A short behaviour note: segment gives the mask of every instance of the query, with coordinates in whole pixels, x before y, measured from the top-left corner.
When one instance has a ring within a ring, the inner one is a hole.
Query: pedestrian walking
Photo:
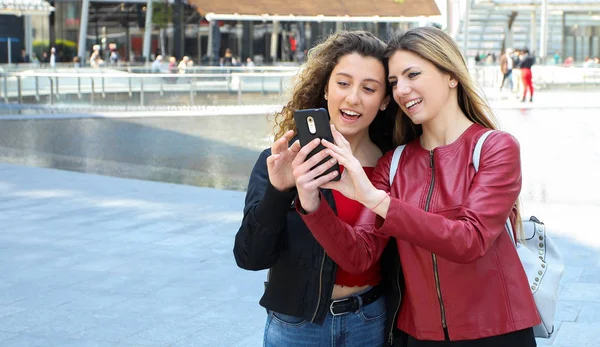
[[[508,80],[510,90],[512,91],[513,87],[512,77],[513,63],[512,57],[513,49],[507,48],[505,54],[501,55],[500,59],[500,63],[501,73],[503,74],[503,78],[500,86],[500,90],[502,90],[506,81]]]
[[[522,102],[526,101],[527,92],[529,91],[530,96],[529,101],[531,102],[533,101],[534,87],[532,82],[533,78],[531,68],[535,61],[534,57],[530,56],[528,49],[523,49],[523,57],[520,64],[521,74],[522,79],[523,83],[523,96],[521,100]]]

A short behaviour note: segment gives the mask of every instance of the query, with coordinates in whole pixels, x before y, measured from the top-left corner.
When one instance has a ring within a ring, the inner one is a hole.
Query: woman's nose
[[[394,94],[400,97],[402,97],[410,94],[411,90],[411,88],[406,84],[404,84],[398,83],[394,91]]]
[[[350,104],[355,105],[359,103],[360,102],[359,91],[354,89],[352,89],[346,97],[347,102]]]

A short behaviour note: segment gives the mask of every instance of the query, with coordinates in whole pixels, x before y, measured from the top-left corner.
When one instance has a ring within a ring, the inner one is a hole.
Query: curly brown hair
[[[357,53],[365,57],[372,57],[382,62],[384,66],[386,79],[388,74],[387,61],[385,57],[386,44],[370,32],[358,30],[342,31],[332,34],[323,42],[312,48],[308,54],[307,61],[301,66],[300,71],[295,78],[291,99],[279,112],[275,113],[274,128],[275,140],[281,138],[286,131],[292,130],[296,131],[293,115],[296,110],[312,108],[327,108],[327,103],[324,97],[324,92],[332,71],[342,57],[349,54]],[[372,141],[385,151],[392,147],[392,132],[397,106],[392,100],[385,111],[380,111],[369,127],[369,133]],[[389,95],[391,90],[388,85],[385,95]]]

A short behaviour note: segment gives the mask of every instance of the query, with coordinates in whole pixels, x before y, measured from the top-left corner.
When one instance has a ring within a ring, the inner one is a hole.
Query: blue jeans
[[[366,306],[362,306],[358,311],[334,316],[329,311],[322,325],[314,324],[302,318],[269,311],[265,327],[264,342],[263,347],[319,347],[361,347],[382,346],[384,342],[384,331],[386,319],[385,297],[383,296],[374,302]]]

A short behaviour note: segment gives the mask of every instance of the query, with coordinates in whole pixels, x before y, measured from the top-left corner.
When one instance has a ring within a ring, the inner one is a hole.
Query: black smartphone
[[[307,109],[295,111],[294,118],[301,146],[304,146],[316,138],[325,139],[330,142],[334,142],[330,127],[328,111],[322,107],[317,109]],[[339,173],[339,166],[337,162],[325,172],[317,177],[317,178],[327,174],[333,171],[337,171],[338,175],[332,181],[338,181],[341,177]],[[309,153],[307,159],[318,153],[325,148],[321,143],[314,150]],[[322,164],[332,158],[329,155],[314,167]]]

